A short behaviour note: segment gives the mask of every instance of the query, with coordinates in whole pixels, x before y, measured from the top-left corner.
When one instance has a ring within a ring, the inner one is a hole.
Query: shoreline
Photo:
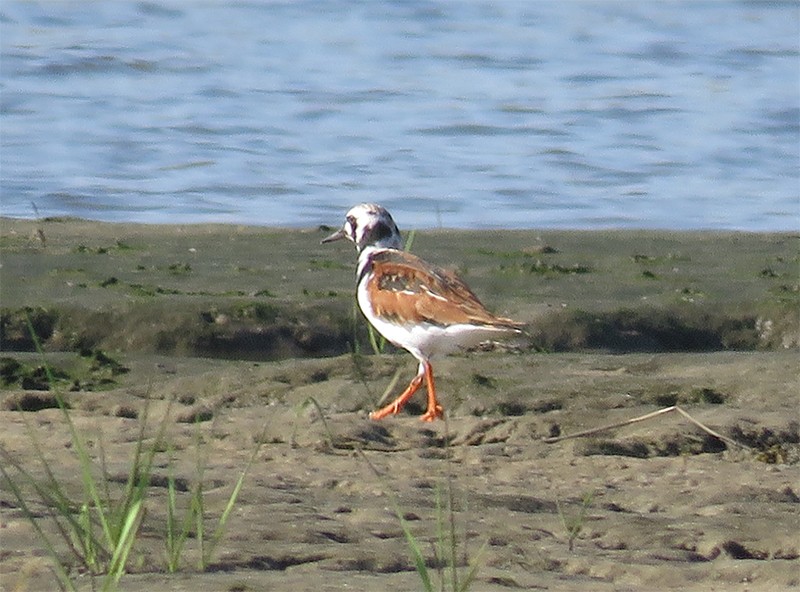
[[[269,359],[342,354],[356,346],[369,347],[364,327],[353,307],[355,252],[347,246],[318,244],[330,227],[298,230],[226,225],[150,225],[94,222],[74,219],[17,222],[2,217],[2,311],[3,349],[32,349],[23,318],[26,308],[34,308],[45,330],[45,347],[52,350],[97,347],[115,351]],[[459,273],[492,310],[530,324],[531,348],[548,351],[706,351],[731,349],[762,350],[800,347],[800,324],[795,313],[800,302],[800,290],[795,272],[800,234],[777,233],[630,231],[487,231],[441,230],[415,232],[413,250],[420,256]],[[98,322],[105,324],[105,333],[98,331]]]
[[[591,233],[600,232],[621,233],[630,232],[634,233],[721,234],[784,235],[795,236],[800,235],[800,228],[793,227],[762,229],[705,227],[683,228],[635,226],[612,226],[573,227],[567,226],[492,227],[480,228],[435,226],[401,227],[403,235],[412,230],[418,232],[484,232],[488,233],[501,232],[538,232]],[[246,227],[255,229],[300,232],[309,232],[319,228],[337,226],[335,216],[330,220],[322,221],[317,224],[300,223],[296,224],[273,225],[268,223],[260,224],[242,221],[151,221],[110,220],[87,218],[76,216],[35,216],[25,217],[4,215],[0,214],[0,224],[31,223],[47,224],[60,223],[84,223],[116,226],[169,227]]]

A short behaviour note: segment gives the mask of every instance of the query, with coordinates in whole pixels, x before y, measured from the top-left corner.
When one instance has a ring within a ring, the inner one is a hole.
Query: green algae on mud
[[[354,252],[340,246],[318,244],[326,230],[298,230],[216,225],[168,225],[109,224],[70,219],[18,220],[0,219],[2,254],[0,301],[0,338],[3,350],[31,350],[25,317],[30,317],[48,350],[94,348],[121,351],[268,360],[293,357],[337,355],[369,345],[363,323],[353,308]],[[529,323],[533,347],[547,351],[598,349],[610,351],[704,351],[726,349],[779,349],[798,346],[800,290],[798,236],[786,233],[627,231],[432,231],[417,232],[414,248],[423,258],[458,271],[491,309]]]

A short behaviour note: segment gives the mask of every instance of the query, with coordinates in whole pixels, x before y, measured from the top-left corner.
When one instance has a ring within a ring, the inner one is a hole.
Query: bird
[[[453,273],[429,263],[403,249],[403,239],[390,213],[382,205],[363,203],[353,207],[346,213],[344,225],[337,231],[321,240],[322,244],[344,239],[354,242],[358,255],[356,274],[356,296],[359,307],[366,318],[379,333],[395,346],[407,350],[418,362],[418,371],[406,389],[389,404],[370,413],[370,419],[377,420],[399,413],[407,402],[425,382],[427,393],[427,409],[420,419],[426,422],[444,418],[444,409],[437,398],[431,360],[497,338],[521,333],[525,324],[490,313],[465,283]]]

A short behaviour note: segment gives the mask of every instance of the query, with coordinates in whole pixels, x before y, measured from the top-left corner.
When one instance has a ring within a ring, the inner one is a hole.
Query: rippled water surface
[[[796,2],[422,2],[357,1],[283,2],[132,2],[128,1],[36,2],[6,0],[0,5],[1,177],[3,215],[30,217],[66,215],[113,221],[178,222],[208,221],[303,226],[339,222],[350,204],[374,200],[389,207],[402,227],[616,227],[778,230],[800,228],[800,5]]]

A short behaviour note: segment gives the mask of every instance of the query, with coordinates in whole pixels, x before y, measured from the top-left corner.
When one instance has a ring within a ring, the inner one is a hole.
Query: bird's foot
[[[403,405],[390,404],[369,414],[369,419],[374,420],[379,420],[384,418],[390,415],[395,415],[399,413]]]
[[[442,406],[438,404],[428,408],[428,409],[424,414],[419,417],[421,421],[429,422],[434,421],[438,419],[443,419],[444,414],[444,410]]]
[[[379,420],[389,415],[395,415],[399,413],[408,401],[419,388],[423,381],[423,374],[418,374],[411,382],[404,392],[393,401],[387,405],[369,414],[369,418],[373,420]]]

